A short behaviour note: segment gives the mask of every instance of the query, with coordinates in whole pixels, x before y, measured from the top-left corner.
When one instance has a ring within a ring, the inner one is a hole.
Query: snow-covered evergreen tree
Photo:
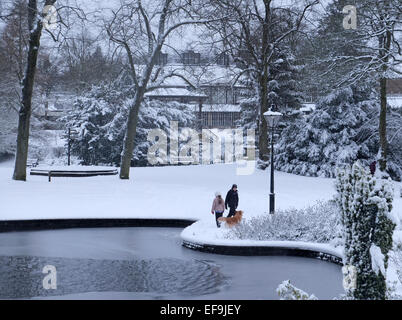
[[[336,91],[332,94],[327,96],[319,102],[315,111],[309,116],[301,117],[282,131],[276,150],[276,160],[275,164],[278,169],[286,172],[310,176],[317,176],[334,177],[336,167],[342,164],[350,164],[359,159],[371,160],[375,151],[374,138],[365,134],[365,129],[370,120],[370,114],[375,112],[375,105],[370,101],[365,101],[358,89],[345,88]]]
[[[387,120],[388,134],[388,152],[387,167],[387,171],[391,177],[395,180],[402,181],[402,117],[402,108],[398,108],[394,109],[388,108]]]
[[[72,112],[64,118],[67,127],[78,128],[78,137],[72,142],[72,153],[82,159],[83,164],[110,164],[119,165],[129,107],[133,102],[131,93],[122,89],[111,88],[105,85],[93,86],[91,90],[86,96],[77,98],[74,104]],[[139,116],[136,138],[136,146],[133,153],[132,165],[148,166],[147,151],[152,142],[147,140],[148,132],[152,129],[161,129],[168,133],[170,121],[178,121],[180,126],[191,127],[196,116],[189,106],[175,102],[165,102],[154,100],[152,101],[144,101]]]
[[[300,77],[299,72],[300,70],[290,53],[285,53],[285,50],[281,51],[277,50],[275,55],[276,59],[271,62],[269,68],[270,71],[268,83],[268,95],[270,103],[278,107],[284,116],[281,120],[280,126],[286,127],[292,123],[297,112],[301,105],[303,98],[302,94],[297,85],[297,81]],[[240,102],[240,117],[238,124],[244,129],[256,129],[256,144],[259,145],[259,129],[258,125],[259,113],[259,103],[258,94],[246,97]],[[264,163],[259,159],[259,165],[262,169],[270,163]],[[250,82],[248,85],[252,85]]]
[[[253,129],[258,130],[257,122],[258,116],[258,99],[256,96],[252,96],[242,99],[242,100],[240,104],[240,120],[239,118],[238,123],[243,129],[244,130],[249,129]]]
[[[299,117],[296,121],[287,123],[280,136],[276,148],[275,166],[280,170],[291,173],[310,176],[334,177],[337,166],[344,164],[351,164],[358,160],[367,165],[377,159],[378,147],[378,106],[376,98],[372,100],[363,86],[358,87],[347,87],[339,89],[321,99],[312,113],[308,115]],[[389,173],[393,179],[400,180],[402,176],[402,167],[400,141],[400,135],[396,129],[394,139],[390,139],[389,154]],[[402,118],[394,111],[395,115],[388,115],[395,127],[402,124]]]
[[[303,96],[297,82],[300,78],[300,74],[301,66],[297,65],[292,53],[283,48],[275,52],[275,58],[269,65],[268,95],[270,103],[278,107],[282,113],[289,113],[290,110],[296,110],[300,108],[303,100]]]
[[[388,261],[388,253],[392,247],[392,238],[395,225],[395,218],[391,215],[393,195],[392,184],[388,181],[372,175],[367,168],[357,162],[350,168],[339,169],[337,175],[336,186],[338,194],[337,200],[341,210],[341,219],[343,227],[344,250],[344,264],[356,268],[356,286],[348,291],[348,295],[356,299],[386,299],[386,272]]]
[[[169,133],[171,122],[176,120],[178,123],[178,128],[180,132],[178,137],[179,143],[184,141],[187,138],[181,134],[183,128],[195,128],[196,120],[196,114],[191,106],[173,101],[168,102],[157,100],[148,100],[150,101],[145,101],[139,112],[139,119],[135,143],[134,156],[133,154],[134,165],[138,165],[143,166],[148,165],[147,152],[152,143],[147,140],[148,132],[153,129],[161,129],[168,135]]]
[[[352,59],[347,63],[342,64],[338,63],[341,57],[363,55],[365,46],[365,37],[357,38],[355,29],[345,29],[342,22],[345,17],[342,9],[346,6],[356,4],[356,0],[333,0],[327,2],[325,9],[319,17],[319,22],[316,27],[309,31],[310,37],[305,37],[297,49],[296,55],[298,59],[302,61],[305,67],[302,71],[303,77],[301,84],[305,93],[311,96],[315,102],[317,98],[331,93],[336,85],[340,83],[345,76],[355,67],[358,62]],[[365,76],[361,79],[355,79],[354,83],[364,82]],[[330,67],[332,72],[327,72]]]
[[[84,165],[95,164],[114,164],[118,163],[121,150],[121,143],[116,143],[121,135],[121,132],[110,131],[110,125],[117,122],[125,108],[125,104],[130,101],[128,95],[120,91],[103,85],[99,86],[93,86],[89,92],[84,96],[77,97],[74,103],[71,112],[61,121],[66,121],[66,127],[74,128],[78,130],[78,136],[72,141],[71,150],[73,154],[79,157]],[[124,122],[119,122],[120,125],[124,127]]]

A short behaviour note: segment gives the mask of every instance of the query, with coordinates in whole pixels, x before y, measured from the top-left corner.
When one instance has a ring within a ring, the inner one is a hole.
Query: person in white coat
[[[215,195],[215,197],[213,201],[211,212],[213,214],[215,214],[216,223],[218,228],[220,227],[220,223],[218,220],[218,218],[222,217],[225,210],[225,201],[224,201],[220,192],[216,192]]]

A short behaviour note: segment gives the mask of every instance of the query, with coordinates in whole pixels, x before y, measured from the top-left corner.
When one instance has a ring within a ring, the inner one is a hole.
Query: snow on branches
[[[338,193],[337,201],[341,211],[341,219],[343,227],[344,255],[344,265],[356,267],[356,287],[348,289],[348,295],[356,299],[386,299],[386,270],[388,262],[388,253],[392,248],[392,237],[396,225],[395,220],[391,215],[393,195],[391,180],[384,180],[370,174],[369,169],[356,162],[353,166],[341,169],[337,171],[336,188]]]
[[[309,294],[300,289],[299,289],[291,284],[289,280],[286,280],[281,283],[277,288],[277,292],[280,298],[280,300],[317,300],[317,297],[312,294],[312,295]]]

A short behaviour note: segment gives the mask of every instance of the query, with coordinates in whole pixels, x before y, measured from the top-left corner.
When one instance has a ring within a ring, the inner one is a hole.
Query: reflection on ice
[[[111,291],[116,292],[153,292],[161,294],[179,293],[183,295],[202,295],[216,292],[223,281],[223,277],[218,268],[196,260],[187,261],[173,258],[164,258],[137,260],[106,260],[36,257],[15,256],[1,256],[0,261],[0,298],[21,298],[52,295],[56,294],[61,295],[75,293]],[[57,290],[47,290],[43,288],[42,281],[45,276],[42,272],[42,268],[49,264],[55,266],[57,271]]]

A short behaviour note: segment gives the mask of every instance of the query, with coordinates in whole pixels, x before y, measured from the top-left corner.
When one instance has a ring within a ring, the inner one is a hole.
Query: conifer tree
[[[392,248],[392,237],[395,226],[394,219],[391,214],[393,195],[392,186],[389,180],[385,180],[370,174],[367,168],[357,162],[351,167],[338,170],[336,184],[338,195],[337,200],[341,210],[341,220],[343,227],[344,251],[344,264],[356,268],[356,287],[349,290],[346,294],[356,299],[386,299],[386,271],[388,263],[388,253]]]

